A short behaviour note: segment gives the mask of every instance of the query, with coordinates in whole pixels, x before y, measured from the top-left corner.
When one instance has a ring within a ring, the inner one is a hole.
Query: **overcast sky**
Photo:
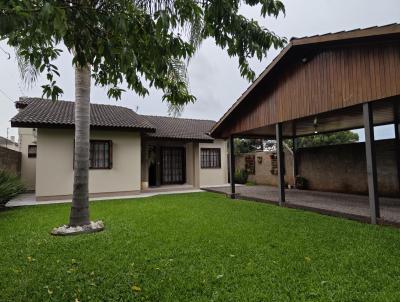
[[[241,7],[241,13],[260,22],[261,25],[288,39],[292,37],[299,37],[387,24],[399,22],[400,12],[400,0],[283,0],[286,7],[286,17],[281,16],[277,19],[260,17],[259,9],[246,7]],[[191,92],[197,97],[196,103],[187,106],[182,117],[218,120],[250,84],[240,77],[236,58],[229,58],[225,51],[218,49],[211,40],[206,40],[189,65],[189,76]],[[32,96],[40,97],[42,93],[40,85],[44,82],[40,81],[33,89],[27,89],[20,80],[13,49],[9,48],[4,41],[0,43],[0,51],[0,136],[5,136],[10,125],[9,121],[16,113],[13,102],[21,96]],[[128,107],[142,114],[167,115],[167,105],[161,101],[162,92],[151,90],[149,95],[143,99],[132,92],[124,93],[121,101],[108,100],[105,89],[93,87],[91,97],[92,103],[116,104]],[[70,55],[64,52],[60,59],[56,61],[61,73],[58,83],[64,91],[64,95],[60,99],[73,100],[74,96],[74,78]],[[271,50],[263,61],[252,60],[252,66],[258,76],[280,51]],[[378,137],[386,137],[391,136],[393,131],[389,126],[377,131]],[[9,129],[9,135],[17,135],[16,129]],[[5,52],[12,54],[10,60]]]

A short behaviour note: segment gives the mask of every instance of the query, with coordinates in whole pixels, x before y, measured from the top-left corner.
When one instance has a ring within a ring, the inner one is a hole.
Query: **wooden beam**
[[[395,136],[396,152],[395,159],[396,157],[397,168],[398,188],[400,193],[400,122],[398,117],[399,115],[399,106],[397,102],[395,102],[393,106],[394,116],[394,124]]]
[[[284,170],[284,158],[283,149],[282,128],[282,123],[278,123],[277,125],[276,123],[276,149],[277,153],[278,171],[278,183],[279,201],[279,205],[283,205],[285,201],[285,191]]]
[[[229,151],[230,161],[230,180],[231,192],[230,197],[233,199],[235,199],[235,177],[234,179],[235,171],[235,164],[234,145],[234,137],[232,136],[230,136],[229,141],[230,153]]]
[[[366,158],[367,168],[368,185],[371,223],[376,225],[377,220],[380,216],[379,199],[378,193],[377,178],[376,157],[375,150],[374,133],[373,120],[373,115],[371,103],[363,103],[363,115],[365,135]]]

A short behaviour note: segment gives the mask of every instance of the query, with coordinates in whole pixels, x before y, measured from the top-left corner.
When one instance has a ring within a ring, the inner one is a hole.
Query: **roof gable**
[[[264,81],[266,81],[275,71],[280,72],[279,68],[290,56],[299,51],[310,47],[314,48],[318,45],[335,45],[335,43],[349,43],[357,41],[372,41],[380,39],[388,39],[392,37],[399,37],[400,33],[400,24],[395,23],[383,26],[378,26],[362,29],[357,29],[349,31],[343,31],[335,33],[298,38],[292,38],[288,44],[273,60],[258,77],[231,106],[214,126],[210,132],[212,137],[216,137],[220,136],[222,126],[238,108],[245,104],[253,90]]]

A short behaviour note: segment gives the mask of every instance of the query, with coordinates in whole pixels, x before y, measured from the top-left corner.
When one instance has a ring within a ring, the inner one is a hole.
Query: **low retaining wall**
[[[3,147],[0,146],[0,170],[5,170],[13,174],[20,176],[21,174],[21,153],[7,148]]]
[[[349,144],[336,145],[307,148],[302,148],[297,151],[298,167],[298,175],[302,176],[308,181],[309,189],[313,190],[344,193],[368,194],[367,173],[366,168],[365,143],[351,143]],[[397,174],[396,141],[392,139],[376,141],[376,152],[378,183],[378,188],[380,196],[396,197],[400,197],[399,179]],[[277,186],[277,175],[270,172],[274,170],[274,162],[270,157],[275,152],[254,152],[236,156],[236,167],[239,169],[246,169],[246,157],[250,156],[254,156],[255,160],[255,171],[254,175],[249,175],[249,181],[253,181],[257,184],[270,185]],[[293,184],[293,156],[289,151],[285,151],[285,181],[289,184]]]
[[[299,149],[297,154],[298,158],[298,168],[299,174],[307,179],[309,184],[309,189],[323,191],[368,194],[365,148],[365,143],[353,143],[349,144],[308,148]],[[376,155],[379,195],[399,197],[399,182],[397,172],[396,149],[396,144],[395,140],[382,140],[376,142]]]

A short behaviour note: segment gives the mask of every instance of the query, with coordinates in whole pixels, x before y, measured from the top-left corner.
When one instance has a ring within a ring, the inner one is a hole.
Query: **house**
[[[112,105],[92,104],[90,121],[91,127],[89,188],[91,196],[125,196],[134,194],[150,188],[171,185],[183,185],[188,188],[198,188],[204,186],[227,184],[227,145],[225,140],[215,140],[206,133],[214,126],[215,121],[140,115],[127,108]],[[73,183],[74,116],[74,102],[22,97],[15,103],[19,113],[11,119],[11,126],[19,128],[20,143],[22,156],[21,176],[27,187],[35,192],[37,201],[71,198]]]
[[[2,147],[13,150],[18,151],[18,143],[15,142],[15,137],[13,136],[11,136],[11,139],[5,138],[0,136],[0,147]]]

